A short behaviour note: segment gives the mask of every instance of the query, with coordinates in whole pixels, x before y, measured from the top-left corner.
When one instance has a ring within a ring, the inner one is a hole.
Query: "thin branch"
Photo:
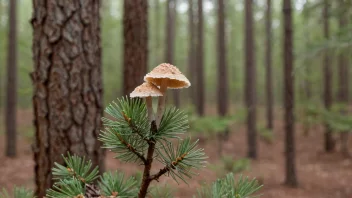
[[[142,160],[145,165],[147,161],[144,156],[135,149],[132,145],[128,143],[122,138],[120,134],[116,134],[119,140],[133,153],[139,158]]]
[[[122,111],[122,114],[126,122],[128,122],[130,128],[132,129],[133,133],[136,133],[138,135],[144,140],[148,143],[150,143],[150,141],[147,137],[143,136],[143,135],[137,127],[132,123],[131,118],[130,118],[125,114],[126,113]]]
[[[164,174],[170,171],[170,166],[173,169],[175,169],[175,165],[176,167],[178,163],[181,162],[188,153],[185,153],[181,155],[182,156],[177,157],[175,161],[171,161],[173,162],[169,165],[167,165],[162,169],[160,169],[158,173],[155,174],[150,177],[150,180],[154,180],[158,181],[159,178]]]

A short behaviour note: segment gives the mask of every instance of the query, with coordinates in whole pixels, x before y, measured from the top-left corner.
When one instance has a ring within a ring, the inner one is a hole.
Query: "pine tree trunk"
[[[16,47],[17,43],[17,21],[16,6],[17,0],[11,0],[9,7],[9,21],[8,44],[7,69],[7,79],[6,102],[6,110],[5,114],[6,132],[6,156],[11,157],[16,157],[16,122],[17,88],[17,51]]]
[[[257,137],[256,130],[256,82],[255,53],[255,47],[253,33],[254,29],[253,14],[253,0],[246,0],[245,5],[245,102],[247,110],[247,130],[248,152],[248,157],[255,159],[257,158],[257,145],[256,141]]]
[[[101,0],[64,1],[54,0],[33,0],[33,16],[32,20],[33,32],[33,49],[34,71],[31,75],[34,87],[33,105],[34,109],[35,141],[33,148],[35,163],[35,171],[36,193],[37,197],[43,197],[47,188],[51,187],[52,181],[51,169],[55,162],[63,163],[61,155],[68,152],[87,157],[92,160],[94,166],[99,165],[100,169],[104,169],[104,153],[97,138],[101,127],[101,117],[103,113],[102,94],[101,56],[100,21],[99,8],[100,10]]]
[[[167,48],[166,50],[165,59],[167,63],[174,64],[174,50],[175,44],[174,46],[175,38],[175,30],[176,10],[176,0],[167,0],[166,7],[166,20],[167,18],[166,27],[166,44]],[[180,107],[180,101],[179,90],[172,90],[173,94],[174,103],[176,107]]]
[[[329,52],[325,49],[323,61],[324,83],[324,105],[326,109],[326,110],[330,110],[330,108],[332,104],[332,72]],[[325,124],[325,135],[324,133],[325,141],[325,151],[327,152],[331,152],[334,150],[335,144],[332,133],[332,131],[328,125],[329,124]],[[323,12],[324,28],[323,26],[324,32],[324,36],[327,41],[330,37],[329,32],[329,0],[324,0],[324,8]]]
[[[197,100],[196,107],[198,115],[203,116],[204,114],[205,103],[204,100],[204,62],[203,57],[204,51],[204,31],[203,27],[204,23],[203,18],[203,0],[198,0],[198,8],[197,6],[198,12],[197,35],[198,35],[197,44],[196,60],[197,60],[196,66],[197,70],[196,84],[197,94]]]
[[[271,26],[272,22],[272,16],[271,11],[272,13],[272,2],[271,0],[267,0],[266,21],[266,60],[266,97],[267,107],[266,111],[267,121],[267,128],[269,129],[273,129],[273,99],[272,70],[272,30]]]
[[[142,0],[124,0],[123,28],[124,40],[124,55],[123,66],[124,64],[123,73],[123,94],[128,95],[138,86],[143,83],[143,78],[147,71],[148,45],[148,1]]]
[[[156,25],[155,26],[155,30],[153,30],[153,34],[155,35],[155,54],[156,56],[154,57],[155,59],[154,67],[161,63],[160,50],[160,31],[161,33],[160,24],[160,0],[155,0],[155,18],[154,20]]]
[[[189,16],[189,37],[190,35],[188,50],[189,50],[188,55],[188,77],[190,80],[192,85],[189,89],[189,96],[193,104],[196,104],[197,91],[196,87],[196,76],[197,72],[196,68],[195,51],[196,44],[195,39],[195,25],[196,25],[195,21],[194,2],[193,0],[189,0],[189,8],[188,12]]]
[[[343,109],[341,113],[343,114],[343,115],[348,113],[349,90],[349,71],[348,54],[345,53],[347,52],[340,52],[338,59],[339,69],[338,68],[339,73],[338,84],[339,85],[338,90],[338,99],[339,103],[343,104],[345,109]],[[339,18],[339,28],[342,29],[346,27],[347,24],[348,26],[347,19],[347,5],[345,5],[344,0],[340,0],[340,10],[341,10]],[[340,134],[341,144],[341,152],[346,155],[348,156],[349,154],[348,147],[348,143],[349,135],[348,131],[342,131],[341,136]]]
[[[292,14],[291,0],[284,0],[283,6],[284,24],[283,28],[284,28],[283,34],[284,40],[283,44],[284,54],[284,102],[285,116],[284,114],[285,124],[285,147],[286,167],[285,184],[292,187],[296,187],[298,184],[296,175],[295,160],[295,133],[294,102],[295,97],[294,92],[294,84],[293,65],[293,37]]]

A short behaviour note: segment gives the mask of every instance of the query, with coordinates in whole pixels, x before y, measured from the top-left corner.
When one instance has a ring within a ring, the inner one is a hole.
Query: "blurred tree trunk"
[[[247,130],[248,152],[248,157],[255,159],[257,158],[257,145],[256,138],[257,140],[256,127],[256,79],[255,56],[255,47],[253,34],[254,30],[253,13],[253,0],[246,0],[245,5],[245,100],[247,111]]]
[[[267,0],[266,19],[266,71],[266,97],[267,107],[266,111],[267,121],[267,128],[269,129],[273,129],[273,101],[272,70],[272,30],[271,26],[272,22],[272,0]]]
[[[226,38],[225,31],[225,15],[224,0],[218,0],[218,29],[217,27],[218,32],[217,36],[218,40],[217,46],[218,48],[217,52],[218,52],[218,102],[218,112],[220,116],[225,116],[228,112],[228,90],[227,69],[226,57],[225,36]],[[226,140],[228,136],[228,130],[226,130],[224,136]]]
[[[100,21],[99,10],[102,2],[98,0],[90,1],[83,1],[33,0],[33,17],[31,22],[33,29],[33,49],[34,71],[31,75],[34,88],[33,105],[34,109],[35,141],[33,148],[35,163],[36,196],[43,197],[46,191],[52,184],[51,169],[55,162],[63,164],[61,155],[69,152],[91,159],[94,166],[99,165],[101,172],[104,167],[104,153],[97,138],[101,127],[101,117],[103,113],[102,95],[101,56]]]
[[[332,71],[331,67],[329,51],[325,49],[323,61],[324,85],[324,103],[325,109],[329,111],[332,104]],[[329,11],[330,7],[329,2],[331,0],[324,0],[323,19],[323,26],[324,36],[326,40],[329,40],[330,35],[329,32]],[[324,135],[325,139],[325,151],[330,152],[334,150],[335,144],[332,133],[332,131],[328,125],[329,124],[325,124],[325,131]]]
[[[197,104],[196,102],[197,111],[198,115],[203,116],[204,114],[205,107],[204,94],[204,85],[205,87],[204,80],[204,62],[203,58],[204,50],[204,31],[203,27],[204,23],[203,18],[203,0],[198,0],[198,7],[197,5],[198,12],[197,33],[197,53],[196,57],[197,63],[196,62],[197,68],[197,74],[196,78],[197,78],[196,82],[197,96]]]
[[[344,108],[341,113],[344,114],[348,113],[349,90],[349,66],[348,55],[349,54],[344,51],[343,51],[339,53],[339,58],[338,62],[339,66],[338,91],[338,99],[339,103],[344,104],[343,108]],[[348,24],[347,20],[348,6],[346,5],[344,0],[340,0],[339,3],[340,10],[339,17],[339,29],[341,30],[345,28]],[[341,152],[344,154],[348,156],[349,155],[348,146],[348,141],[349,135],[348,131],[343,131],[340,136],[341,140]]]
[[[160,52],[160,0],[155,0],[155,19],[154,19],[156,26],[155,30],[153,30],[155,37],[155,44],[156,56],[154,57],[155,59],[155,63],[154,67],[161,63]]]
[[[4,82],[3,77],[3,69],[4,68],[0,67],[0,110],[2,110],[3,104],[3,91],[4,93],[3,86]],[[2,21],[4,11],[3,7],[3,3],[2,0],[0,0],[0,21]],[[0,29],[2,29],[2,25],[3,26],[0,22]],[[0,121],[1,123],[1,119]]]
[[[124,44],[123,77],[123,94],[128,95],[138,86],[143,83],[143,78],[147,71],[148,45],[148,1],[142,0],[124,0],[123,28],[124,40]]]
[[[292,13],[292,9],[291,0],[284,0],[283,6],[284,24],[283,28],[284,28],[283,34],[284,40],[283,44],[284,52],[284,101],[284,105],[285,113],[284,117],[285,121],[285,143],[286,165],[286,169],[285,184],[292,187],[296,187],[298,184],[296,175],[295,160],[295,130],[294,126],[295,122],[294,111],[294,97],[295,99],[294,90],[294,84],[293,65],[293,36]]]
[[[189,89],[190,93],[189,94],[191,100],[193,104],[196,104],[197,91],[196,88],[196,81],[195,81],[197,73],[196,66],[196,61],[195,57],[196,53],[195,48],[196,48],[195,35],[196,34],[195,29],[196,22],[195,21],[194,1],[193,0],[189,0],[189,8],[188,12],[189,16],[189,46],[188,51],[189,49],[188,56],[188,77],[190,80],[192,85]]]
[[[9,7],[9,24],[8,41],[7,72],[7,80],[6,101],[6,105],[5,109],[6,109],[5,115],[6,131],[6,156],[11,157],[16,157],[16,113],[17,107],[16,109],[17,103],[17,47],[16,49],[17,43],[17,11],[16,13],[17,1],[15,0],[11,0]]]
[[[169,64],[174,64],[174,54],[175,30],[176,10],[176,0],[167,0],[166,7],[166,20],[167,18],[166,25],[166,51],[165,58],[166,62],[171,63]],[[180,99],[179,90],[175,89],[176,90],[172,90],[173,94],[173,98],[175,106],[178,107],[180,106]]]

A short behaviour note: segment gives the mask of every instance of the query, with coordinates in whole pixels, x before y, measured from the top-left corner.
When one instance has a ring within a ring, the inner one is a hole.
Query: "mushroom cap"
[[[147,82],[144,82],[144,83],[134,89],[134,90],[130,95],[131,98],[138,97],[142,98],[152,96],[152,97],[163,96],[162,92],[159,89],[159,88],[151,83]]]
[[[173,89],[188,88],[191,84],[187,78],[182,74],[178,68],[170,64],[166,63],[162,63],[153,69],[152,71],[145,75],[144,80],[148,82],[150,82],[157,86],[161,86],[161,83],[163,79],[168,79],[167,86],[169,88]]]

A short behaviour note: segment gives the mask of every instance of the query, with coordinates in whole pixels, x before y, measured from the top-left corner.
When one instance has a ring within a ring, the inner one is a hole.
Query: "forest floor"
[[[283,124],[281,120],[275,120],[274,140],[273,143],[269,144],[259,140],[258,159],[251,161],[250,168],[242,174],[258,178],[264,186],[260,193],[263,193],[262,198],[352,198],[352,159],[344,157],[338,151],[328,154],[323,152],[323,129],[319,126],[307,136],[304,136],[300,125],[296,124],[296,141],[297,145],[296,150],[297,174],[299,182],[299,188],[288,188],[283,185],[285,169],[284,168],[284,139]],[[31,141],[33,140],[32,115],[31,111],[20,110],[19,115],[18,124],[19,128],[18,157],[14,159],[6,158],[4,154],[5,141],[4,130],[0,127],[0,187],[11,188],[15,185],[25,186],[30,188],[34,188],[34,165],[31,148]],[[160,185],[167,184],[173,187],[175,197],[192,197],[196,190],[202,183],[214,181],[221,171],[210,168],[215,166],[210,166],[199,171],[200,175],[189,181],[189,185],[180,182],[179,186],[171,177],[163,177],[159,183]],[[231,156],[235,159],[240,159],[246,157],[246,137],[244,125],[232,126],[229,140],[223,144],[223,153],[227,156]],[[135,174],[140,167],[129,164],[121,163],[113,158],[113,154],[108,152],[106,158],[106,168],[109,170],[119,169],[124,171],[129,175]],[[219,167],[221,162],[216,145],[213,140],[202,139],[200,146],[205,148],[205,152],[209,157],[208,162]],[[160,170],[158,166],[153,171]]]

